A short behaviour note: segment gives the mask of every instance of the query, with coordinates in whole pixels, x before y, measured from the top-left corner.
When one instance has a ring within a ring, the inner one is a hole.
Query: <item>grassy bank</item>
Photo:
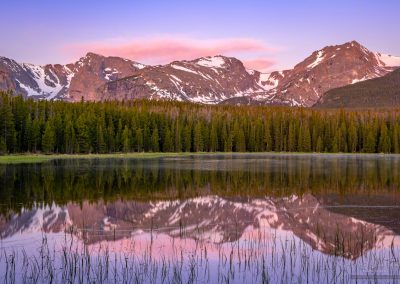
[[[353,157],[362,156],[362,157],[375,156],[396,157],[400,158],[400,155],[396,154],[370,153],[316,153],[294,152],[178,152],[180,153],[172,152],[165,153],[161,152],[154,153],[142,152],[140,153],[123,153],[101,154],[51,154],[47,155],[43,154],[17,154],[0,156],[0,164],[17,164],[36,163],[40,163],[58,159],[110,159],[117,158],[144,159],[170,157],[182,157],[204,155],[233,155],[237,156],[242,155],[279,155],[302,156],[315,156],[319,155],[330,156],[349,156]]]
[[[198,155],[200,154],[186,153],[115,153],[111,154],[53,154],[49,155],[41,154],[21,154],[0,156],[0,164],[11,164],[34,163],[39,163],[46,162],[51,160],[60,159],[99,159],[122,158],[141,158],[139,159],[148,158],[155,158],[170,157],[181,156]]]

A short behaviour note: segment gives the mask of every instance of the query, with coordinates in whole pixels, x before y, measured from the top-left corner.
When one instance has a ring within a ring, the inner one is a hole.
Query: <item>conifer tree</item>
[[[211,126],[210,137],[210,150],[211,152],[215,152],[218,151],[218,143],[219,145],[218,138],[217,125],[216,121],[213,121]]]
[[[158,152],[160,151],[159,144],[160,143],[159,138],[158,129],[156,126],[153,130],[153,131],[151,139],[151,150],[154,152]]]
[[[128,153],[126,152],[130,152],[131,148],[130,137],[130,131],[127,125],[126,124],[122,133],[122,138],[123,152]]]
[[[192,135],[191,126],[188,124],[186,124],[184,128],[184,137],[183,141],[184,143],[183,147],[185,152],[190,152],[192,148]]]
[[[386,125],[386,123],[382,123],[380,129],[380,134],[378,146],[378,152],[383,153],[390,153],[391,147],[390,138],[388,134],[388,129]]]
[[[76,124],[77,130],[76,136],[78,147],[78,151],[81,153],[89,153],[90,151],[90,143],[89,130],[86,123],[84,116],[80,116],[77,121],[77,126]]]
[[[43,152],[47,153],[51,153],[54,151],[55,145],[55,133],[54,128],[51,121],[48,121],[46,124],[43,136],[42,137],[42,148]]]
[[[2,102],[1,100],[0,103],[0,135],[2,138],[3,143],[6,145],[6,151],[12,152],[16,146],[16,136],[14,120],[14,116],[12,112],[12,109],[9,103],[8,97],[3,96]]]
[[[194,149],[196,152],[202,152],[204,144],[203,139],[202,125],[200,121],[199,120],[196,124],[194,131],[194,139],[193,143]]]
[[[374,128],[370,127],[368,127],[365,139],[364,148],[364,152],[369,153],[375,153],[376,151],[376,136]]]
[[[273,141],[270,128],[270,125],[267,123],[265,126],[264,137],[265,151],[269,152],[273,150]]]
[[[143,130],[140,128],[139,127],[136,131],[136,148],[137,152],[142,152],[143,150],[144,145],[143,136]]]

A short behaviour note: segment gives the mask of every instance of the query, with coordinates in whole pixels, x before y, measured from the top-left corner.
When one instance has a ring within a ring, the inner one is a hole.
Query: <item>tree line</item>
[[[185,167],[176,167],[176,161],[155,159],[146,160],[138,159],[73,159],[53,160],[47,163],[16,165],[0,165],[0,198],[2,202],[0,213],[5,213],[10,209],[29,208],[40,203],[64,205],[70,202],[94,201],[135,200],[182,199],[204,195],[215,195],[229,197],[245,197],[282,196],[301,195],[307,191],[317,196],[327,194],[340,196],[344,192],[356,196],[360,194],[387,196],[392,197],[393,190],[400,190],[400,159],[374,159],[372,164],[370,159],[358,159],[338,157],[335,159],[315,158],[311,156],[301,157],[292,155],[275,157],[259,163],[240,162],[230,169],[228,159],[206,168],[197,167],[197,161],[186,161]]]
[[[0,96],[0,154],[29,152],[34,153],[103,153],[126,152],[263,152],[267,151],[284,152],[331,152],[400,153],[400,109],[390,109],[383,111],[360,110],[356,111],[307,109],[301,108],[246,106],[212,106],[166,101],[85,102],[73,103],[58,101],[38,101],[2,92]]]

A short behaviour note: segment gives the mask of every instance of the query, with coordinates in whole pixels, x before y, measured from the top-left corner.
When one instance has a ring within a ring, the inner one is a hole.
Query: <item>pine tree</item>
[[[196,124],[194,131],[194,139],[193,144],[195,152],[202,152],[203,150],[203,140],[202,125],[200,121],[199,120]]]
[[[100,153],[105,153],[107,148],[106,145],[104,137],[103,127],[99,124],[97,126],[97,142],[96,140],[97,148],[97,152]]]
[[[160,151],[159,144],[160,143],[159,138],[158,128],[156,126],[153,130],[152,136],[151,139],[151,150],[154,152],[158,152]]]
[[[35,152],[39,149],[40,145],[41,137],[41,124],[38,118],[36,118],[33,120],[32,127],[32,148],[33,152]]]
[[[394,126],[393,124],[392,141],[392,152],[395,153],[400,153],[400,143],[399,134],[400,136],[399,126],[400,125],[396,124]]]
[[[310,152],[311,150],[311,138],[309,128],[307,123],[305,122],[303,122],[300,127],[298,139],[298,150],[301,152]]]
[[[174,132],[174,151],[180,153],[178,152],[182,152],[183,147],[182,138],[182,129],[181,124],[178,118],[175,123]]]
[[[288,151],[293,152],[297,150],[296,139],[296,134],[295,130],[296,128],[293,121],[291,121],[289,125],[288,134]]]
[[[351,120],[349,125],[348,132],[348,151],[353,153],[357,151],[358,137],[357,133],[357,129],[353,120]]]
[[[51,153],[54,151],[55,145],[55,133],[54,128],[51,121],[47,121],[44,133],[42,137],[42,151],[46,153]]]
[[[363,151],[367,153],[375,153],[376,151],[376,138],[375,131],[373,127],[368,127],[367,129],[367,133],[365,139],[364,147]]]
[[[171,152],[173,151],[173,147],[172,136],[170,128],[169,128],[167,124],[164,129],[164,133],[163,140],[162,148],[163,152]]]
[[[388,129],[386,125],[386,123],[382,123],[380,129],[380,134],[378,146],[378,152],[383,153],[390,153],[391,147],[390,137],[388,134]]]
[[[78,151],[81,153],[89,153],[90,151],[90,143],[89,130],[87,126],[86,121],[83,116],[80,116],[77,121],[77,126],[76,124],[77,130],[76,136],[78,147]]]
[[[315,147],[317,153],[320,153],[324,151],[323,142],[321,136],[318,136],[316,145],[316,149]]]
[[[186,124],[184,128],[184,137],[183,141],[184,143],[183,147],[185,152],[190,152],[192,148],[192,135],[191,126],[188,124]]]
[[[123,151],[126,153],[130,151],[131,149],[130,136],[130,131],[127,125],[126,124],[122,133],[122,139]]]
[[[213,121],[212,124],[210,134],[210,150],[211,152],[215,152],[218,151],[218,138],[217,125],[216,121]]]
[[[29,112],[26,116],[25,121],[25,126],[23,136],[22,134],[23,140],[23,144],[21,148],[25,151],[29,151],[28,152],[32,151],[32,122],[31,117]]]
[[[6,143],[3,136],[0,136],[0,155],[3,155],[7,153],[7,148]]]
[[[6,151],[10,151],[12,152],[16,146],[16,136],[14,120],[14,115],[13,115],[11,107],[8,101],[7,97],[3,97],[3,99],[0,103],[0,135],[6,146]]]
[[[75,131],[73,124],[71,119],[67,119],[65,125],[65,133],[64,137],[65,141],[64,140],[65,149],[66,153],[70,153],[68,154],[74,153],[77,146],[76,142]]]
[[[268,153],[269,152],[273,150],[273,141],[271,133],[270,126],[271,125],[267,124],[265,125],[264,138],[265,149]]]
[[[139,127],[136,131],[135,137],[136,135],[136,141],[137,145],[136,146],[136,150],[139,152],[143,151],[144,144],[143,137],[143,130],[140,128]]]

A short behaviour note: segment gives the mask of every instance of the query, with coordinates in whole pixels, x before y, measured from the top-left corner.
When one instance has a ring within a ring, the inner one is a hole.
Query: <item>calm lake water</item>
[[[332,283],[397,282],[400,278],[400,156],[374,155],[253,155],[237,154],[233,155],[209,155],[147,159],[56,160],[38,164],[0,165],[0,281],[4,282],[141,283]]]

